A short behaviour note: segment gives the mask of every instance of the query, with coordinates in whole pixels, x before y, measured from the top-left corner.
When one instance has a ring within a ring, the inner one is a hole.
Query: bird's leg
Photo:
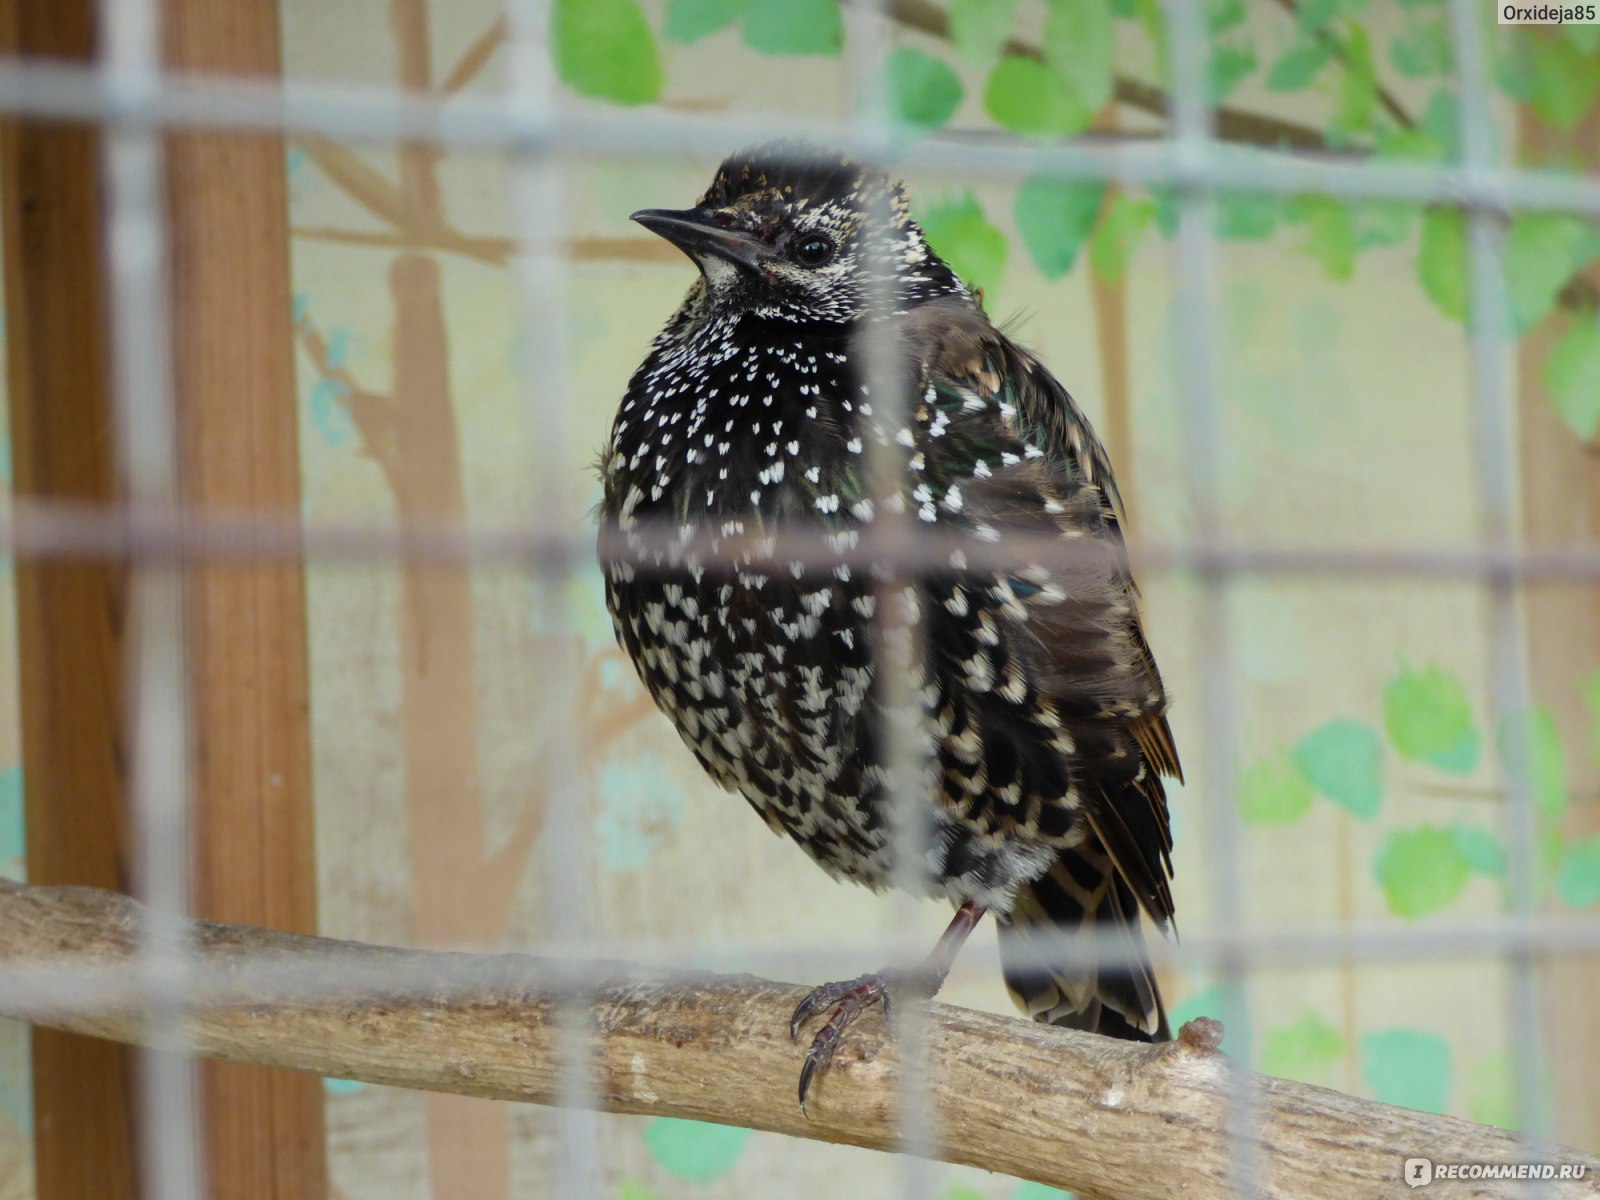
[[[892,989],[904,988],[928,999],[936,995],[948,974],[959,950],[987,909],[969,900],[960,906],[928,958],[917,968],[909,971],[888,969],[847,981],[823,984],[808,994],[795,1009],[791,1019],[791,1039],[797,1039],[802,1024],[814,1014],[832,1008],[827,1021],[815,1036],[799,1076],[799,1099],[803,1111],[811,1080],[829,1064],[845,1030],[864,1009],[881,1000],[888,1016]]]

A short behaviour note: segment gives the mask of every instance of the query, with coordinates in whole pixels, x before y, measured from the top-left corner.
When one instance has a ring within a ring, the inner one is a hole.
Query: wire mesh
[[[1174,248],[1178,280],[1175,366],[1179,399],[1190,443],[1187,488],[1193,508],[1192,538],[1201,548],[1216,544],[1222,533],[1219,469],[1224,460],[1223,416],[1216,391],[1216,254],[1213,242],[1214,196],[1194,169],[1214,158],[1213,119],[1207,88],[1211,57],[1201,9],[1182,0],[1174,0],[1165,7],[1172,30],[1173,158],[1180,168],[1179,221]],[[1213,863],[1241,862],[1241,832],[1236,807],[1225,800],[1235,794],[1236,701],[1226,574],[1204,570],[1200,575],[1199,621],[1209,631],[1202,664],[1208,856]],[[1229,1105],[1226,1128],[1230,1143],[1230,1183],[1240,1197],[1259,1194],[1259,1172],[1256,1150],[1257,1100],[1252,1080],[1244,1071],[1228,1069]],[[1224,927],[1243,928],[1248,918],[1241,871],[1222,870],[1211,872],[1218,920]],[[1252,956],[1222,960],[1216,973],[1223,986],[1241,990],[1248,984]]]
[[[141,944],[140,972],[147,989],[150,1020],[171,1051],[142,1054],[141,1091],[149,1121],[143,1126],[140,1165],[147,1193],[187,1200],[203,1195],[195,1066],[178,1051],[187,994],[194,972],[184,926],[191,893],[186,674],[180,575],[170,567],[152,564],[136,567],[130,587],[135,665],[125,711],[132,757],[131,801],[136,825],[137,892],[152,910]],[[177,454],[165,231],[162,200],[164,154],[159,130],[122,127],[109,131],[105,141],[114,400],[121,471],[129,495],[138,502],[174,507]],[[134,105],[161,90],[158,7],[150,0],[105,0],[100,15],[106,46],[99,74],[108,93]]]
[[[1502,714],[1525,712],[1529,698],[1517,590],[1531,580],[1600,581],[1600,553],[1584,548],[1531,549],[1516,542],[1514,411],[1506,383],[1500,219],[1511,212],[1561,212],[1600,221],[1600,179],[1498,166],[1490,144],[1479,14],[1464,0],[1450,7],[1463,93],[1460,165],[1412,165],[1227,152],[1214,138],[1206,86],[1208,51],[1196,6],[1171,0],[1174,135],[1157,142],[1035,146],[934,137],[897,150],[904,168],[985,180],[1034,175],[1172,186],[1179,192],[1177,358],[1190,453],[1193,536],[1174,543],[1130,538],[1141,573],[1192,572],[1202,583],[1201,619],[1212,632],[1203,664],[1209,860],[1240,861],[1240,828],[1232,804],[1238,724],[1227,588],[1245,575],[1454,577],[1491,586],[1495,708]],[[665,158],[722,151],[771,136],[771,124],[703,114],[583,115],[560,111],[539,33],[549,18],[538,0],[508,0],[513,83],[499,101],[339,86],[230,81],[163,74],[155,51],[156,6],[148,0],[105,0],[109,52],[102,66],[0,62],[0,112],[31,118],[97,121],[108,130],[117,391],[130,504],[116,514],[34,502],[0,524],[0,548],[20,556],[130,556],[138,563],[137,690],[130,705],[140,826],[140,896],[158,912],[182,916],[188,893],[184,678],[177,565],[190,560],[273,557],[529,564],[546,580],[540,603],[559,611],[564,580],[593,553],[593,535],[557,493],[540,489],[535,523],[503,527],[297,523],[180,513],[171,486],[175,443],[167,311],[160,190],[162,133],[187,127],[320,134],[390,145],[403,141],[500,150],[513,156],[523,326],[539,378],[526,389],[536,454],[573,451],[565,401],[567,331],[562,307],[563,165],[573,157]],[[1470,545],[1369,549],[1241,544],[1223,526],[1217,488],[1224,430],[1217,387],[1211,198],[1221,189],[1453,205],[1469,211],[1473,366],[1484,537]],[[1533,906],[1535,827],[1527,748],[1513,737],[1507,755],[1510,912],[1472,922],[1247,932],[1240,873],[1212,870],[1219,928],[1150,948],[1156,963],[1205,967],[1239,985],[1257,968],[1496,955],[1512,967],[1507,1043],[1515,1048],[1520,1115],[1536,1123],[1538,1015],[1532,967],[1542,956],[1600,951],[1600,923],[1542,917]],[[709,952],[694,940],[600,942],[589,927],[582,825],[556,808],[542,865],[552,903],[544,982],[559,988],[571,1056],[564,1068],[559,1196],[594,1195],[599,1167],[585,995],[624,958],[638,965],[731,965],[814,974],[844,961],[911,960],[927,948],[895,936],[895,908],[883,937],[825,946],[734,945]],[[171,1026],[216,983],[194,974],[184,945],[155,923],[138,974],[47,966],[9,971],[0,985],[10,1004],[42,1013],[140,1004]],[[150,1194],[178,1198],[203,1194],[192,1070],[176,1057],[156,1056],[147,1075],[153,1123],[147,1157]],[[890,145],[884,97],[873,86],[882,5],[851,13],[862,100],[846,122],[791,122],[791,131],[881,160]],[[349,975],[276,960],[241,964],[227,986],[263,996],[307,997],[349,989]],[[907,1148],[931,1146],[931,1114],[920,1100],[926,1034],[916,1010],[902,1006],[895,1019],[909,1088],[900,1114]],[[908,576],[948,562],[950,546],[935,535],[907,539],[888,528],[845,557],[863,567],[889,562]],[[1092,571],[1092,548],[1018,538],[988,552],[962,543],[975,569],[1032,560]],[[1236,1189],[1253,1195],[1259,1184],[1250,1080],[1236,1072],[1231,1119]],[[784,530],[761,547],[725,544],[725,555],[837,563],[839,547],[806,530]],[[1064,946],[1078,962],[1120,963],[1126,950],[1119,938],[1076,935]],[[888,415],[895,412],[894,349],[875,351],[871,390]],[[897,860],[913,872],[923,857],[921,822],[903,815],[897,822]],[[891,738],[895,778],[919,778],[915,749]],[[908,1155],[903,1194],[931,1195],[927,1167]],[[441,982],[379,973],[359,982],[377,992]],[[880,495],[888,495],[901,467],[893,455],[873,467]],[[971,946],[967,964],[997,965],[993,949]],[[544,780],[553,795],[568,791],[558,761]],[[662,546],[678,542],[676,529],[660,529]]]

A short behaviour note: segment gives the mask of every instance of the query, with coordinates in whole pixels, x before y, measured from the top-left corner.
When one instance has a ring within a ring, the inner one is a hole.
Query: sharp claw
[[[808,1054],[803,1066],[799,1077],[798,1092],[799,1102],[803,1115],[809,1116],[806,1110],[806,1102],[808,1090],[816,1068],[816,1062],[812,1055]]]
[[[885,973],[839,983],[821,985],[807,995],[792,1012],[790,1030],[791,1040],[797,1042],[802,1027],[811,1017],[832,1010],[827,1022],[814,1038],[808,1050],[800,1075],[798,1093],[802,1112],[806,1113],[806,1100],[810,1085],[829,1065],[846,1029],[865,1008],[876,1002],[884,1003],[886,1019],[890,1014],[887,985],[889,976]]]
[[[800,1029],[810,1018],[831,1007],[843,995],[856,985],[856,980],[841,984],[825,984],[813,989],[796,1007],[791,1018],[791,1041],[797,1041]]]
[[[802,1110],[804,1113],[810,1084],[820,1071],[825,1070],[830,1063],[837,1045],[839,1032],[830,1026],[819,1033],[809,1049],[801,1071],[799,1083],[799,1097]]]
[[[812,1013],[814,1007],[813,1002],[815,992],[807,995],[796,1007],[792,1015],[790,1029],[792,1042],[797,1041],[799,1032],[804,1022]]]

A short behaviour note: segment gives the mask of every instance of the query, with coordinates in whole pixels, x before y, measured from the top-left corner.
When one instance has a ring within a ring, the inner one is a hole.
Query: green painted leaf
[[[1527,764],[1536,808],[1545,817],[1551,819],[1561,816],[1568,804],[1568,790],[1564,756],[1556,723],[1549,709],[1543,706],[1536,706],[1525,716],[1524,751],[1528,756]],[[1514,728],[1509,717],[1502,721],[1499,741],[1502,756],[1510,767],[1511,748],[1509,744]]]
[[[24,784],[23,770],[20,764],[14,764],[0,771],[0,871],[4,871],[9,864],[21,861],[25,855]]]
[[[1544,372],[1544,382],[1558,414],[1565,425],[1581,439],[1588,441],[1600,434],[1600,323],[1592,318],[1579,318],[1565,333],[1548,360]]]
[[[1248,43],[1238,44],[1226,44],[1214,46],[1210,63],[1210,101],[1215,104],[1223,101],[1258,67],[1259,63],[1254,46]]]
[[[1007,55],[1001,59],[989,76],[984,97],[985,109],[993,119],[1003,127],[1017,133],[1052,138],[1080,132],[1089,124],[1094,112],[1066,88],[1061,78],[1044,63],[1018,55]]]
[[[1555,882],[1556,891],[1567,905],[1574,908],[1584,908],[1600,903],[1600,835],[1567,848]]]
[[[1017,0],[952,0],[948,16],[948,25],[951,41],[959,57],[968,64],[987,68],[999,54],[1010,34]]]
[[[898,47],[889,55],[884,67],[894,118],[902,126],[917,134],[933,131],[944,125],[954,113],[963,95],[962,85],[955,71],[942,61],[911,47]]]
[[[1458,679],[1435,665],[1417,671],[1403,667],[1385,686],[1383,696],[1385,728],[1396,750],[1405,758],[1425,762],[1459,773],[1470,771],[1477,761],[1478,736],[1464,689]]]
[[[1047,0],[1048,6],[1043,38],[1043,49],[1046,63],[1057,72],[1077,101],[1092,113],[1103,107],[1112,95],[1112,66],[1115,55],[1112,27],[1112,14],[1107,0]]]
[[[673,1118],[654,1118],[646,1127],[643,1140],[650,1155],[666,1171],[679,1178],[695,1182],[710,1182],[728,1173],[742,1156],[751,1131],[747,1129]]]
[[[1206,16],[1208,30],[1213,36],[1243,23],[1247,14],[1246,6],[1244,0],[1206,0]]]
[[[1450,73],[1453,68],[1453,56],[1449,33],[1442,21],[1421,22],[1398,35],[1390,44],[1389,57],[1396,69],[1409,78],[1419,78]]]
[[[1383,130],[1377,137],[1376,152],[1379,157],[1407,161],[1444,161],[1448,156],[1447,147],[1425,128],[1397,129]]]
[[[744,12],[744,0],[672,0],[667,11],[662,33],[665,40],[682,43],[691,43],[733,25]]]
[[[991,292],[999,282],[1007,257],[1007,243],[1004,234],[987,219],[976,196],[970,192],[958,200],[931,207],[921,216],[920,222],[930,244],[969,285]]]
[[[1508,96],[1520,101],[1530,101],[1533,89],[1533,77],[1531,40],[1526,27],[1517,26],[1503,28],[1496,31],[1497,36],[1489,42],[1493,54],[1496,80]]]
[[[1341,5],[1340,0],[1300,0],[1294,14],[1297,29],[1303,34],[1313,34],[1322,28],[1339,13]]]
[[[1097,278],[1113,284],[1121,279],[1140,237],[1155,215],[1155,202],[1146,197],[1137,197],[1121,191],[1114,198],[1110,207],[1091,237],[1089,249],[1090,264]]]
[[[1325,197],[1312,197],[1305,201],[1307,229],[1307,248],[1330,278],[1344,281],[1352,277],[1359,247],[1351,208],[1343,202]]]
[[[1529,100],[1537,113],[1548,123],[1563,131],[1573,129],[1600,95],[1600,57],[1582,51],[1567,39],[1541,37],[1528,40]]]
[[[1454,901],[1468,880],[1472,866],[1449,829],[1422,825],[1413,829],[1392,831],[1385,837],[1374,863],[1374,873],[1391,911],[1403,917],[1420,917],[1441,911]]]
[[[1491,1056],[1472,1064],[1464,1074],[1463,1083],[1466,1101],[1466,1114],[1472,1121],[1507,1129],[1516,1129],[1515,1074],[1510,1056],[1503,1053]]]
[[[1445,149],[1447,157],[1457,157],[1460,128],[1460,105],[1454,90],[1448,86],[1440,86],[1434,90],[1427,103],[1420,119],[1420,125],[1432,135]]]
[[[1313,798],[1312,785],[1293,762],[1286,758],[1274,758],[1257,762],[1243,772],[1238,785],[1238,803],[1242,820],[1251,824],[1288,824],[1302,819],[1310,809]]]
[[[618,1200],[660,1200],[659,1194],[649,1188],[643,1181],[635,1178],[625,1178],[618,1183]]]
[[[981,1192],[969,1185],[957,1183],[950,1186],[943,1195],[942,1200],[985,1200]]]
[[[1324,27],[1335,17],[1341,16],[1351,18],[1358,16],[1368,9],[1368,0],[1301,0],[1296,9],[1296,27],[1303,34],[1313,33]]]
[[[1269,1029],[1264,1033],[1260,1065],[1262,1072],[1283,1078],[1314,1083],[1324,1078],[1327,1071],[1345,1052],[1344,1041],[1337,1029],[1308,1007],[1297,1021],[1290,1025]]]
[[[1156,224],[1163,236],[1170,239],[1176,234],[1181,220],[1181,207],[1177,190],[1171,187],[1162,185],[1154,185],[1149,189],[1156,203]]]
[[[1505,263],[1507,295],[1517,330],[1524,332],[1532,328],[1554,305],[1560,292],[1592,246],[1590,229],[1583,220],[1559,214],[1523,213],[1513,218],[1505,239]]]
[[[1068,1192],[1035,1182],[1022,1183],[1011,1196],[1011,1200],[1074,1200],[1073,1193]]]
[[[1451,1046],[1445,1038],[1435,1033],[1406,1029],[1391,1029],[1364,1035],[1359,1042],[1363,1077],[1374,1098],[1383,1102],[1417,1110],[1442,1113],[1448,1108],[1453,1070]]]
[[[1377,731],[1365,723],[1347,719],[1335,719],[1306,735],[1293,750],[1293,761],[1309,782],[1318,790],[1359,818],[1370,819],[1378,812],[1382,797],[1381,766],[1381,743]]]
[[[1363,28],[1352,25],[1343,45],[1343,68],[1340,87],[1340,104],[1333,120],[1333,127],[1343,135],[1365,130],[1370,126],[1377,111],[1377,83],[1376,70],[1368,36]]]
[[[1378,200],[1360,202],[1352,206],[1358,246],[1363,249],[1373,246],[1398,244],[1406,240],[1420,211],[1417,207],[1403,202]]]
[[[763,53],[782,55],[838,54],[842,51],[844,31],[838,0],[744,0],[747,9],[743,35],[746,44]]]
[[[1504,877],[1507,861],[1506,852],[1494,835],[1487,831],[1458,823],[1450,827],[1450,832],[1455,841],[1456,847],[1473,871],[1494,877]]]
[[[1303,89],[1316,77],[1332,58],[1333,52],[1329,45],[1320,41],[1298,43],[1285,52],[1272,66],[1267,79],[1268,89],[1276,91],[1291,91]]]
[[[1582,54],[1593,55],[1600,53],[1600,24],[1563,23],[1560,28],[1562,36],[1576,49]]]
[[[1134,0],[1138,19],[1153,48],[1156,65],[1156,81],[1164,83],[1171,77],[1168,62],[1168,32],[1165,5],[1162,0]]]
[[[1442,770],[1457,774],[1467,774],[1472,771],[1478,760],[1480,746],[1478,734],[1474,732],[1451,749],[1440,753],[1430,760],[1432,764]]]
[[[655,39],[637,0],[554,0],[551,16],[551,53],[561,82],[579,94],[624,105],[648,104],[659,98],[664,80]]]
[[[1213,230],[1217,237],[1230,240],[1257,240],[1270,237],[1276,231],[1279,219],[1283,212],[1283,204],[1278,198],[1266,193],[1222,191],[1215,196],[1215,214]]]
[[[1027,250],[1046,278],[1056,278],[1070,271],[1099,216],[1107,186],[1101,181],[1072,182],[1035,175],[1029,178],[1018,189],[1013,210],[1017,226]]]
[[[1468,272],[1464,218],[1460,211],[1452,208],[1431,208],[1424,217],[1419,247],[1418,274],[1425,294],[1446,316],[1463,321],[1467,312]]]

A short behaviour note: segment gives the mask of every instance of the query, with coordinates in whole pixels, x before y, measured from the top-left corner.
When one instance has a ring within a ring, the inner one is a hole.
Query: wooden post
[[[175,373],[183,501],[197,514],[255,513],[296,521],[300,505],[284,146],[278,137],[194,131],[167,139]],[[304,583],[299,563],[198,564],[186,573],[186,623],[191,685],[197,912],[210,919],[253,923],[284,931],[315,933],[316,911]],[[327,1195],[322,1089],[316,1076],[209,1062],[202,1073],[209,1194],[245,1200],[299,1200]],[[231,76],[276,76],[280,69],[279,18],[276,0],[168,0],[164,7],[164,44],[168,69]]]
[[[16,495],[20,498],[113,507],[119,499],[111,403],[100,197],[101,140],[91,128],[7,119],[0,134],[11,433]],[[34,882],[87,884],[125,891],[129,868],[124,741],[126,563],[21,559],[16,565],[27,870]],[[35,1028],[31,1037],[36,1188],[39,1200],[132,1200],[136,1186],[132,1053],[105,1042]],[[0,43],[7,54],[88,61],[95,49],[93,0],[0,4]]]
[[[1531,545],[1594,545],[1600,538],[1600,444],[1583,442],[1558,417],[1542,376],[1561,334],[1574,322],[1595,319],[1585,312],[1550,317],[1519,341],[1516,362],[1524,536]],[[1593,720],[1579,688],[1600,664],[1600,589],[1592,584],[1542,585],[1525,589],[1530,681],[1534,701],[1549,707],[1563,741],[1572,804],[1563,821],[1570,842],[1600,835],[1600,775],[1592,756]],[[1600,1079],[1593,1067],[1600,1043],[1593,1017],[1593,997],[1600,984],[1600,957],[1554,959],[1540,965],[1543,1046],[1553,1079],[1552,1134],[1578,1145],[1600,1145]],[[1535,167],[1568,160],[1591,172],[1600,170],[1600,105],[1594,105],[1569,134],[1550,129],[1526,103],[1518,107],[1518,135],[1522,161]],[[1590,282],[1600,284],[1600,273],[1590,269]]]

